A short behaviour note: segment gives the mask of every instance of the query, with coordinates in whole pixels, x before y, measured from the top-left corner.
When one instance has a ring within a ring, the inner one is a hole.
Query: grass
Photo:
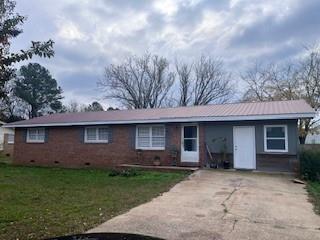
[[[37,239],[83,232],[101,223],[134,207],[150,200],[161,193],[166,191],[172,186],[186,177],[186,173],[140,172],[137,176],[129,177],[117,176],[113,177],[109,176],[109,172],[104,170],[91,170],[85,169],[81,170],[52,168],[26,167],[11,166],[6,164],[0,164],[0,239]]]
[[[307,189],[311,198],[311,200],[314,205],[314,209],[316,213],[320,215],[320,183],[319,181],[317,182],[308,182],[307,187]]]

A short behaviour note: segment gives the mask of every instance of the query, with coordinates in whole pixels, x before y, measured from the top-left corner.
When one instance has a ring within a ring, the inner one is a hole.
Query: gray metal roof
[[[303,100],[292,100],[288,101],[282,101],[260,102],[211,105],[167,108],[149,109],[121,110],[94,112],[68,113],[54,114],[16,122],[5,125],[8,127],[48,126],[104,124],[146,123],[169,122],[183,122],[206,121],[223,121],[246,120],[281,119],[311,118],[315,116],[315,111]]]

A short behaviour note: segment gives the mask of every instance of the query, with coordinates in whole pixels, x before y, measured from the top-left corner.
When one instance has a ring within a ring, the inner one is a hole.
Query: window
[[[109,137],[109,132],[108,127],[89,127],[85,128],[85,142],[88,143],[108,143]]]
[[[288,150],[288,143],[287,130],[287,126],[285,125],[271,125],[267,126],[264,126],[264,151],[267,152],[287,152]]]
[[[43,143],[45,140],[45,129],[43,128],[31,128],[27,130],[27,142],[34,143]]]
[[[163,150],[165,147],[165,127],[156,125],[157,126],[137,126],[136,131],[136,149],[142,149],[159,150]]]
[[[8,136],[7,143],[10,144],[14,144],[14,134],[8,134]]]

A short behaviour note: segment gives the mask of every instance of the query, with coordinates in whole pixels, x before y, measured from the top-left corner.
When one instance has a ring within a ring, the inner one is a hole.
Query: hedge
[[[307,180],[316,181],[320,181],[320,149],[318,150],[303,150],[300,154],[300,172],[302,177]]]

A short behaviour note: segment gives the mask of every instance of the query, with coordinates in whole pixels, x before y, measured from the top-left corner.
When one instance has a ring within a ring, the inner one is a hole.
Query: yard
[[[308,191],[311,198],[312,203],[313,201],[315,212],[318,214],[320,214],[320,183],[319,181],[317,182],[309,182],[307,186]]]
[[[137,176],[126,177],[124,176],[109,176],[110,171],[100,170],[79,170],[52,168],[28,167],[18,167],[0,163],[0,239],[36,239],[74,233],[81,233],[115,216],[128,210],[133,207],[150,200],[155,197],[186,177],[186,173],[138,172]]]

